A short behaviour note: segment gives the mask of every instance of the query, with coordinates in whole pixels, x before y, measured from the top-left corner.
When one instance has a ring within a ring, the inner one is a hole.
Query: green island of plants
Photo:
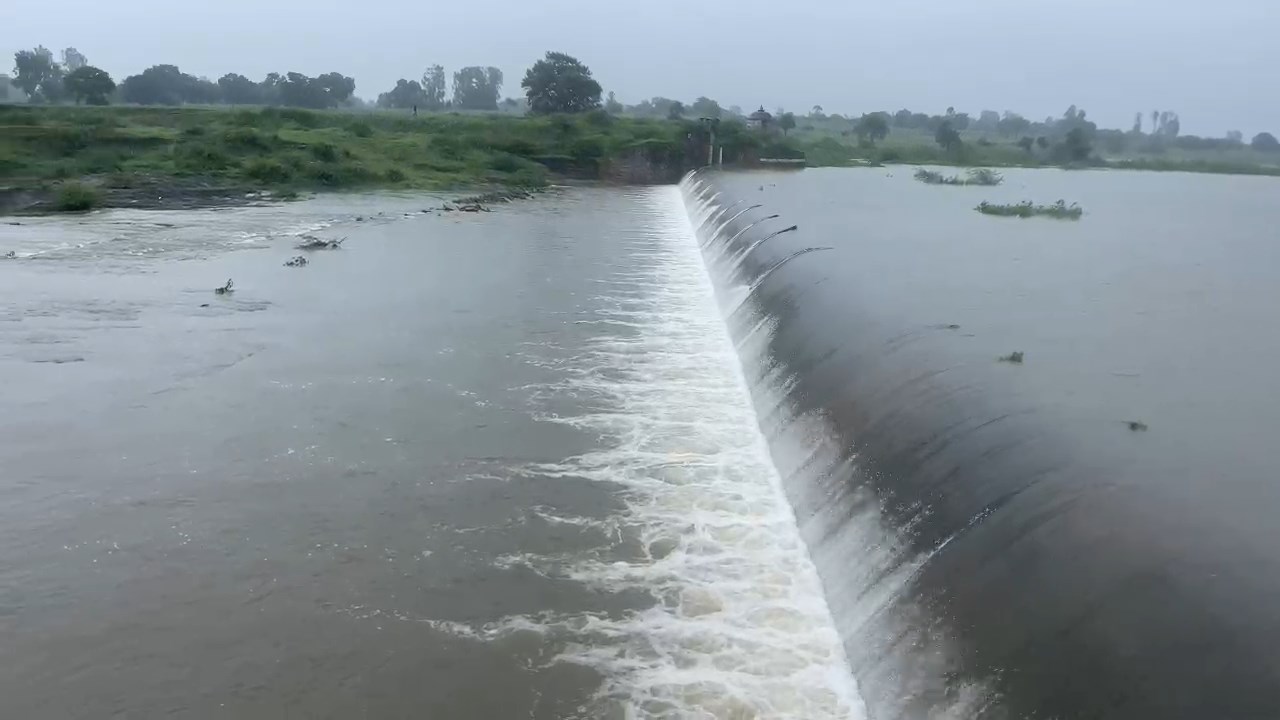
[[[1076,202],[1068,206],[1065,201],[1061,199],[1050,205],[1037,205],[1029,201],[1013,204],[995,204],[984,201],[975,208],[978,212],[988,215],[1007,217],[1029,218],[1034,217],[1046,217],[1065,220],[1079,220],[1083,214],[1083,210]]]
[[[945,176],[941,173],[920,168],[914,174],[915,179],[927,184],[961,186],[995,186],[1003,183],[1003,176],[998,172],[985,168],[977,168],[969,169],[965,176],[954,175],[950,176]]]

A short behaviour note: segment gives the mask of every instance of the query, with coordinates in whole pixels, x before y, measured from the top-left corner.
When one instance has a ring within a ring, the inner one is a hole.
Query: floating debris
[[[357,216],[354,218],[356,222],[362,222],[364,221],[364,217],[362,216]]]
[[[983,201],[974,209],[981,213],[994,216],[1027,218],[1040,216],[1066,220],[1078,220],[1083,214],[1083,210],[1076,202],[1068,206],[1065,201],[1061,199],[1050,205],[1035,205],[1030,201],[1009,205],[998,205]]]
[[[338,249],[347,238],[343,237],[335,240],[326,240],[310,235],[304,235],[300,236],[303,241],[295,246],[299,250],[315,250]]]
[[[1139,421],[1125,421],[1125,423],[1130,430],[1134,432],[1145,432],[1149,429],[1146,423]]]
[[[203,303],[199,306],[202,308],[206,308],[210,307],[210,304],[208,303]]]
[[[961,186],[993,186],[1000,185],[1003,181],[1003,176],[999,173],[986,168],[976,168],[968,170],[966,177],[956,176],[945,176],[940,173],[919,168],[914,175],[915,179],[927,184]]]
[[[16,256],[16,251],[10,250],[3,256],[6,259],[16,259],[17,255]]]
[[[295,256],[284,263],[284,267],[301,267],[306,266],[309,262],[307,258],[303,256]]]
[[[1021,351],[1015,351],[1008,355],[997,358],[999,362],[1005,362],[1015,364],[1023,364],[1024,360],[1024,353]]]
[[[229,278],[225,285],[221,287],[215,288],[214,293],[220,295],[224,295],[233,293],[234,282]]]

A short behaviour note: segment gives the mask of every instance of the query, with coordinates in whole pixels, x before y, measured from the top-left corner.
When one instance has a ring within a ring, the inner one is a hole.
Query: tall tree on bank
[[[39,99],[46,99],[54,84],[60,83],[62,73],[61,69],[55,61],[52,52],[42,46],[32,49],[15,52],[14,76],[12,82],[34,100]]]
[[[91,105],[108,105],[108,97],[116,88],[116,84],[106,72],[98,68],[87,65],[83,65],[65,76],[63,83],[65,89],[75,100],[78,105],[83,102]]]
[[[62,66],[65,72],[70,73],[88,65],[87,58],[74,47],[68,47],[62,51]]]
[[[384,108],[401,109],[407,109],[421,105],[425,107],[427,98],[420,84],[416,81],[400,79],[393,90],[381,94],[377,99],[377,105]]]
[[[536,62],[527,72],[521,84],[525,90],[531,112],[540,114],[585,112],[599,108],[601,104],[602,87],[593,77],[589,68],[573,57],[563,53],[548,52],[544,58]]]
[[[875,112],[863,115],[853,130],[861,142],[873,145],[888,136],[890,131],[889,124],[889,118],[885,112]]]
[[[503,78],[503,74],[498,68],[471,66],[462,68],[454,74],[453,101],[455,108],[470,110],[497,110]]]
[[[780,112],[779,115],[778,126],[783,130],[784,136],[796,127],[797,122],[794,113],[790,112]]]
[[[440,110],[445,107],[447,87],[445,71],[441,65],[437,64],[431,66],[424,72],[421,85],[424,98],[423,107],[428,110]]]

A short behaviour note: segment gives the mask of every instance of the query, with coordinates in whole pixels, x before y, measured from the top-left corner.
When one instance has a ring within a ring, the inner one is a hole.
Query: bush
[[[350,133],[357,137],[364,138],[370,138],[373,134],[373,128],[367,123],[362,121],[351,123],[348,127]]]
[[[224,131],[222,135],[223,142],[229,147],[261,151],[269,151],[275,143],[276,137],[268,136],[254,129],[245,127],[246,128],[234,128]]]
[[[321,143],[308,147],[313,157],[322,162],[336,162],[338,159],[338,151],[336,147],[331,144],[325,143]]]
[[[389,182],[398,183],[403,182],[407,179],[405,173],[398,168],[391,168],[386,173],[386,178]]]
[[[259,158],[251,161],[244,166],[243,174],[247,177],[265,184],[283,184],[292,180],[294,174],[292,169],[278,161]]]
[[[304,128],[313,128],[320,127],[323,123],[323,119],[318,113],[304,109],[294,108],[285,108],[278,111],[280,118],[285,121],[290,122]]]
[[[219,146],[210,143],[180,144],[175,151],[175,163],[178,168],[184,171],[194,173],[216,172],[224,169],[232,164],[232,160]]]
[[[68,182],[61,186],[56,197],[54,206],[55,210],[62,212],[83,212],[88,211],[101,204],[101,194],[97,189],[91,186],[75,182]]]

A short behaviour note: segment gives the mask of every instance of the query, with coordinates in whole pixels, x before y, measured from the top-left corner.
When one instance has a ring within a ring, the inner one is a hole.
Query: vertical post
[[[714,126],[712,126],[710,130],[710,139],[708,147],[708,152],[707,165],[709,166],[714,165],[716,136]]]
[[[718,165],[723,166],[724,147],[721,145],[718,152]]]

